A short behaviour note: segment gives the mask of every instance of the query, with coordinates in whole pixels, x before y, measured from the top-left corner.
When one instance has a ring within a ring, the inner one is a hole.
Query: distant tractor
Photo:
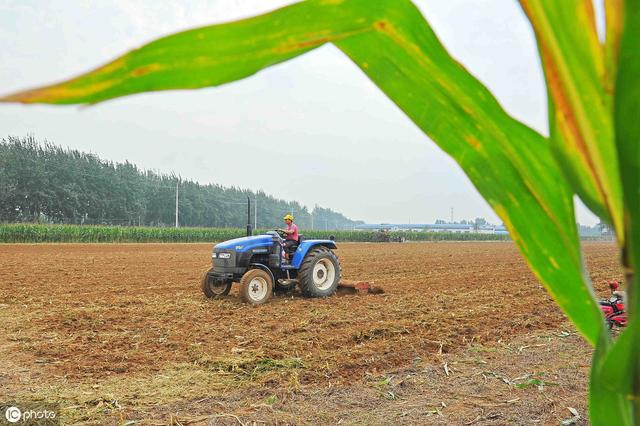
[[[373,238],[372,241],[375,242],[390,242],[391,240],[391,235],[389,230],[387,229],[381,229],[373,234]]]
[[[227,295],[235,282],[239,283],[239,292],[242,300],[252,305],[264,304],[272,295],[274,291],[291,291],[298,285],[303,295],[309,297],[325,297],[333,295],[337,289],[341,275],[339,260],[332,250],[338,249],[334,240],[305,240],[301,234],[298,242],[289,248],[289,262],[284,255],[283,240],[284,234],[276,230],[262,235],[252,236],[251,225],[247,225],[247,236],[223,242],[214,246],[212,254],[212,266],[203,275],[201,284],[204,294],[210,298],[219,298]]]
[[[393,235],[389,229],[381,229],[373,234],[372,241],[375,242],[395,242],[402,243],[406,241],[405,237],[401,235]]]

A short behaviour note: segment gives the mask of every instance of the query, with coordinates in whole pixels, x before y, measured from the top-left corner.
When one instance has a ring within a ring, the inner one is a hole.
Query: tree
[[[281,227],[283,213],[295,211],[299,227],[309,229],[311,216],[306,207],[294,202],[277,199],[261,192],[257,194],[244,189],[226,188],[216,185],[204,185],[176,176],[141,170],[129,162],[115,163],[104,161],[96,156],[73,150],[67,150],[47,142],[40,143],[31,137],[23,138],[9,137],[0,141],[0,220],[9,222],[41,220],[56,223],[130,225],[145,224],[159,226],[171,226],[175,219],[175,184],[180,186],[179,214],[181,226],[242,227],[246,225],[246,200],[258,198],[261,226],[271,228]],[[349,229],[357,223],[334,211],[317,207],[316,215],[332,228]]]
[[[488,224],[488,223],[485,218],[476,218],[474,221],[474,223],[478,226],[484,226]]]

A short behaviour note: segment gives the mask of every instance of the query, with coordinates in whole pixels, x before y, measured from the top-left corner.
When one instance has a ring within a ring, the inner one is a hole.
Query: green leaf
[[[634,344],[635,330],[630,327],[620,335],[616,343],[612,344],[607,331],[603,331],[593,356],[590,385],[590,419],[593,425],[600,425],[604,426],[613,425],[625,426],[633,424],[631,401],[628,397],[631,391],[631,385],[633,378],[630,373],[631,361],[629,351]]]
[[[620,40],[622,32],[624,17],[624,7],[623,0],[604,0],[606,34],[604,50],[605,69],[605,73],[603,81],[603,86],[606,94],[611,95],[615,94],[615,85],[619,56]]]
[[[621,243],[623,239],[622,191],[618,171],[618,161],[615,147],[612,117],[613,99],[613,74],[615,69],[617,24],[621,16],[615,10],[615,0],[607,0],[607,15],[610,26],[607,35],[609,39],[606,50],[600,43],[596,30],[592,0],[519,0],[533,26],[538,44],[548,88],[550,133],[554,151],[574,189],[592,211],[612,224]]]
[[[616,85],[615,111],[616,144],[619,157],[625,206],[624,215],[625,220],[624,227],[626,237],[623,255],[623,264],[627,281],[627,292],[629,296],[625,302],[630,322],[628,333],[634,330],[633,337],[629,340],[633,343],[620,350],[628,359],[630,364],[628,374],[634,379],[633,388],[635,421],[640,424],[640,320],[638,316],[640,312],[640,232],[640,0],[625,0],[624,27],[620,44],[618,71]]]
[[[616,141],[620,164],[625,203],[625,229],[626,235],[629,240],[626,245],[629,265],[633,270],[628,272],[638,271],[640,264],[640,53],[640,0],[625,0],[626,12],[625,28],[621,43],[619,70],[616,86],[617,86],[615,112]],[[634,303],[633,307],[636,313],[640,311],[640,305]],[[629,285],[633,297],[637,292],[634,286]],[[634,301],[640,303],[640,296]],[[636,286],[638,281],[636,272]]]
[[[166,37],[135,50],[96,70],[66,82],[4,97],[4,102],[47,103],[92,103],[145,91],[209,87],[244,78],[274,64],[287,60],[328,42],[333,43],[346,54],[435,142],[458,162],[478,190],[501,218],[533,271],[591,344],[596,341],[602,318],[583,267],[574,216],[572,193],[552,155],[549,141],[507,114],[489,91],[449,55],[416,7],[408,0],[319,0],[299,3],[258,17],[232,23],[201,28]]]
[[[637,326],[628,326],[610,346],[604,357],[599,362],[599,376],[604,388],[618,393],[626,397],[632,393],[633,377],[628,371],[632,371],[632,357],[629,356],[635,343]]]
[[[266,399],[265,403],[270,406],[274,405],[278,400],[278,399],[277,395],[271,395]]]

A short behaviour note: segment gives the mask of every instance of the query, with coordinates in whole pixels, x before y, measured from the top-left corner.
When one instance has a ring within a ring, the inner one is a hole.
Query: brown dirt
[[[117,244],[0,245],[0,320],[5,331],[0,338],[0,380],[0,399],[37,399],[60,404],[65,417],[75,422],[108,423],[129,419],[143,419],[143,423],[181,421],[229,423],[252,421],[303,423],[415,424],[423,421],[488,424],[521,423],[522,416],[551,424],[572,416],[565,407],[574,406],[584,415],[590,351],[532,276],[512,243],[341,244],[339,251],[344,278],[374,281],[386,291],[383,295],[333,297],[322,300],[280,296],[255,309],[240,302],[235,288],[227,299],[216,301],[204,299],[197,280],[210,259],[210,244]],[[584,246],[589,268],[598,291],[605,295],[605,279],[621,278],[614,245],[590,242]],[[538,390],[538,381],[553,383]]]

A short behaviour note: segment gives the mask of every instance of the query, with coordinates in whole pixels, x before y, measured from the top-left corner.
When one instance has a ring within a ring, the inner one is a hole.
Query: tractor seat
[[[296,250],[303,240],[304,238],[304,236],[300,234],[299,233],[297,242],[291,246],[291,250],[294,251]]]
[[[292,253],[290,254],[295,253],[299,245],[302,241],[303,240],[303,236],[299,234],[298,240],[295,243],[288,247],[287,252]]]

